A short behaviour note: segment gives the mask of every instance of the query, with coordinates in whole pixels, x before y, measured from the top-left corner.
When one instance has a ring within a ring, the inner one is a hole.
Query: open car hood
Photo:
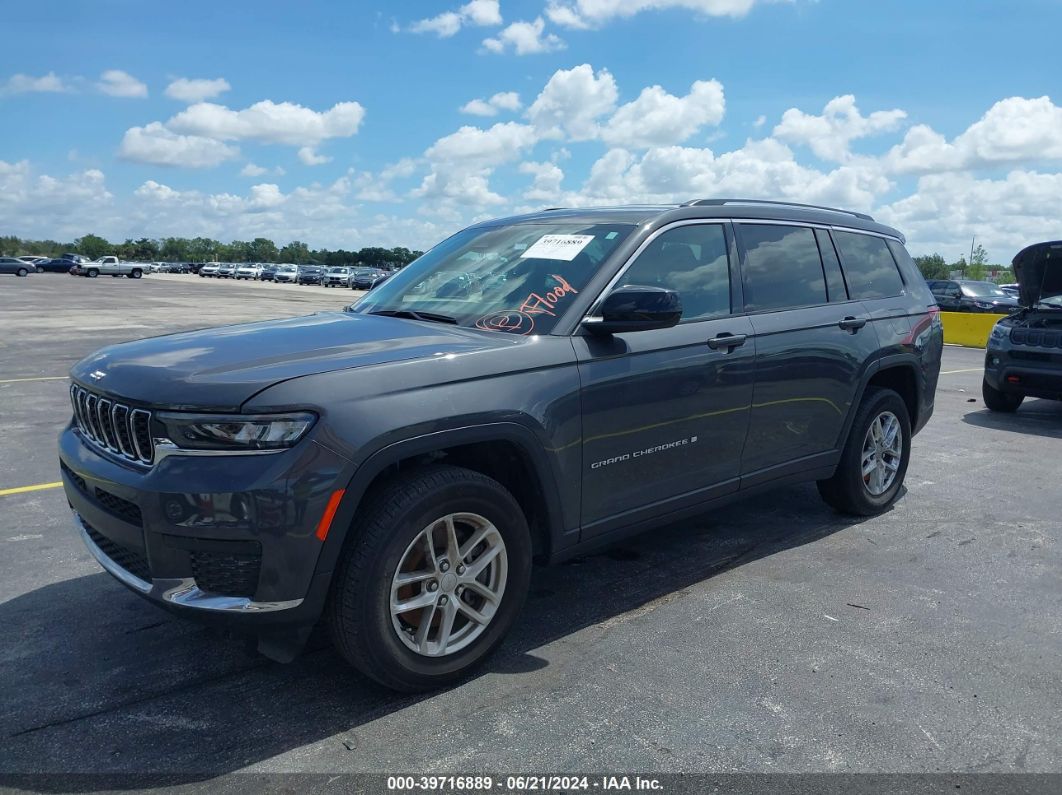
[[[1046,297],[1062,295],[1062,241],[1040,243],[1027,247],[1018,253],[1013,260],[1013,267],[1019,287],[1020,303],[1030,308]]]

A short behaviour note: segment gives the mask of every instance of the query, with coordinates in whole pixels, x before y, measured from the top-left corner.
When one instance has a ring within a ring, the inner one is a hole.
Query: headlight
[[[179,448],[191,450],[278,450],[291,447],[311,428],[316,418],[314,414],[304,412],[282,415],[204,415],[173,413],[157,413],[156,418],[165,429],[168,439]]]

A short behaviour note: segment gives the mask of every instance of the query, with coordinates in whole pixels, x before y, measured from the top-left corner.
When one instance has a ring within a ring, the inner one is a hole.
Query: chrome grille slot
[[[71,389],[71,398],[76,425],[83,437],[96,446],[125,459],[148,465],[153,463],[154,453],[150,429],[151,412],[141,409],[135,409],[125,404],[95,394],[75,384]]]

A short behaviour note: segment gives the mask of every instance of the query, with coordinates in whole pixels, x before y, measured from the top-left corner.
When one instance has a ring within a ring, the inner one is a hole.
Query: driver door
[[[697,222],[671,226],[649,240],[614,286],[634,285],[663,287],[678,292],[683,304],[682,320],[676,327],[602,336],[585,335],[573,337],[582,384],[583,458],[582,526],[584,539],[736,490],[752,399],[755,347],[751,322],[742,314],[732,314],[732,306],[741,306],[734,294],[734,244],[728,223]]]

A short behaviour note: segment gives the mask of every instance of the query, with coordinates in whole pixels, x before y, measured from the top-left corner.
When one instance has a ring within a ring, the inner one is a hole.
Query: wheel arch
[[[888,388],[898,393],[908,409],[912,429],[920,428],[922,405],[921,397],[923,389],[924,379],[918,360],[915,356],[906,354],[893,354],[878,358],[868,363],[860,379],[860,383],[848,412],[838,444],[842,446],[847,438],[856,415],[868,389],[872,387]]]
[[[316,568],[319,574],[334,571],[359,509],[382,483],[411,469],[437,461],[444,461],[476,471],[495,479],[508,489],[523,509],[532,535],[532,546],[536,556],[549,557],[563,529],[557,482],[541,443],[530,429],[511,421],[430,433],[389,444],[375,451],[356,468],[347,485]]]

